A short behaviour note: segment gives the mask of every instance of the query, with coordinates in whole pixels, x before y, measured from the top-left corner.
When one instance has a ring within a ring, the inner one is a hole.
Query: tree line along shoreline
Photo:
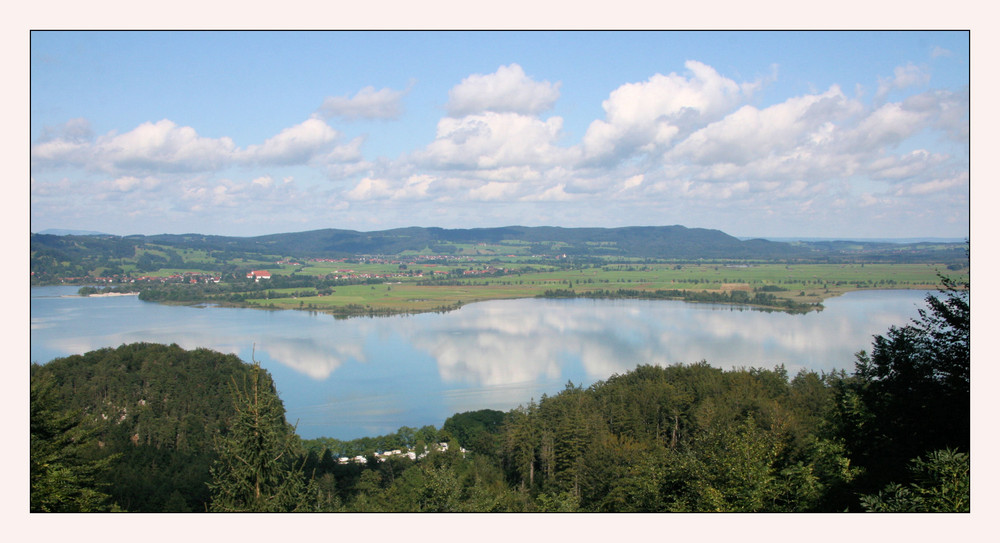
[[[401,282],[382,278],[344,279],[326,275],[277,275],[266,281],[232,279],[216,283],[175,282],[169,283],[81,286],[77,292],[82,295],[138,293],[140,300],[168,304],[215,304],[220,306],[268,309],[295,309],[327,313],[340,317],[392,315],[451,311],[470,303],[495,299],[534,298],[565,298],[675,300],[700,303],[717,303],[796,313],[823,310],[823,300],[857,290],[884,289],[911,289],[934,290],[940,267],[926,265],[901,270],[887,264],[858,276],[861,269],[847,270],[799,266],[795,273],[817,272],[808,279],[796,278],[782,279],[774,266],[747,278],[703,265],[682,280],[670,275],[682,264],[642,266],[636,278],[619,276],[607,266],[599,268],[567,268],[534,272],[511,271],[473,279],[427,279]],[[714,273],[715,277],[703,277],[707,273]],[[842,274],[825,277],[819,274]]]

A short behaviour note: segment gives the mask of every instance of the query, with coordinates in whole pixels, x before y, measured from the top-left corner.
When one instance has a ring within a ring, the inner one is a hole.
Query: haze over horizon
[[[969,33],[964,31],[750,32],[723,31],[605,32],[90,32],[32,31],[31,36],[31,230],[62,229],[101,231],[114,235],[180,233],[250,236],[331,228],[370,231],[412,226],[467,228],[511,226],[605,227],[671,225],[720,230],[735,237],[898,238],[969,238]]]

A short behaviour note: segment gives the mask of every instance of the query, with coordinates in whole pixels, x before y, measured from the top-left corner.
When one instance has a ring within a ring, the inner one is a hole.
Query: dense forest
[[[875,337],[870,351],[857,354],[854,372],[802,372],[790,377],[783,367],[722,370],[704,362],[664,367],[637,364],[633,370],[584,387],[569,382],[561,392],[505,412],[486,410],[455,414],[440,427],[402,428],[395,434],[346,442],[332,439],[301,440],[287,421],[270,375],[258,365],[204,349],[186,351],[174,345],[134,344],[62,358],[31,368],[31,511],[247,511],[710,512],[970,511],[970,427],[969,288],[944,279],[940,295],[928,297],[929,308],[918,319]]]
[[[223,433],[234,411],[230,388],[250,375],[250,367],[237,357],[203,349],[184,351],[181,347],[139,343],[57,359],[45,365],[31,365],[32,509],[49,510],[43,499],[36,507],[36,475],[40,484],[39,495],[53,490],[44,484],[60,484],[55,467],[64,462],[82,466],[99,461],[109,466],[94,488],[110,492],[111,503],[126,511],[203,511],[211,496],[205,483],[215,457],[214,440]],[[46,440],[83,432],[85,438],[72,437],[73,455],[54,454],[53,464],[35,463],[36,445],[43,446]],[[51,427],[54,412],[67,418],[60,427]],[[61,504],[55,508],[63,511],[68,504]]]

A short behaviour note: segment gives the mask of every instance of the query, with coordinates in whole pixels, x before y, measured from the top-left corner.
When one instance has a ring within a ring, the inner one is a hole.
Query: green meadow
[[[321,311],[368,308],[377,312],[418,312],[452,308],[477,301],[545,296],[546,291],[570,290],[578,296],[621,289],[651,293],[660,290],[727,292],[732,291],[763,292],[801,304],[816,304],[849,291],[864,289],[936,289],[939,284],[938,272],[954,273],[934,264],[663,264],[611,264],[602,266],[549,268],[541,271],[519,272],[519,265],[499,263],[507,268],[507,274],[496,276],[468,276],[452,275],[436,279],[411,277],[385,278],[383,283],[340,286],[327,295],[317,295],[316,289],[275,289],[267,291],[267,297],[248,299],[247,304],[285,309],[309,309]],[[401,271],[399,265],[379,264],[330,266],[324,263],[300,267],[295,274],[322,276],[338,269],[350,269],[357,273],[385,274]],[[449,271],[456,268],[476,268],[465,262],[465,266],[443,266],[428,269],[409,264],[408,269]],[[959,270],[957,278],[964,279],[968,272]],[[285,270],[274,269],[271,273],[280,273]]]
[[[126,288],[143,290],[144,299],[174,303],[220,303],[239,306],[326,311],[345,315],[384,314],[447,310],[478,301],[542,296],[680,299],[718,303],[748,303],[792,311],[818,310],[824,300],[858,289],[937,289],[941,272],[962,283],[968,280],[968,258],[961,255],[961,244],[891,244],[840,242],[834,245],[809,245],[808,258],[720,258],[642,257],[635,246],[629,255],[607,255],[606,251],[623,251],[622,243],[571,238],[537,242],[516,240],[465,242],[432,240],[420,250],[401,250],[394,254],[352,254],[328,260],[281,252],[313,243],[312,255],[318,253],[310,233],[303,233],[283,249],[278,244],[248,250],[245,240],[231,239],[208,246],[196,238],[161,243],[119,239],[37,237],[32,254],[32,284],[129,284]],[[145,277],[167,278],[189,273],[219,276],[220,283],[183,284],[187,280],[131,281]],[[690,245],[709,255],[716,248],[689,232],[670,253],[678,256]],[[245,277],[250,270],[267,270],[272,278],[255,283]],[[657,243],[659,238],[652,236],[642,243]],[[574,232],[560,232],[564,238]]]

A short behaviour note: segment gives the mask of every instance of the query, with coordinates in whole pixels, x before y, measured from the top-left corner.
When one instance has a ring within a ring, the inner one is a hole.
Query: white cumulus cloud
[[[556,146],[562,127],[562,118],[552,117],[544,121],[534,117],[511,113],[487,112],[458,118],[445,117],[438,122],[436,139],[423,150],[414,155],[419,161],[440,167],[471,167],[488,169],[529,164],[549,164],[564,163],[572,158],[568,150]]]
[[[199,136],[194,128],[180,125],[165,119],[155,123],[145,122],[128,133],[99,137],[94,146],[99,167],[108,171],[151,170],[186,171],[211,170],[223,167],[229,162],[236,147],[230,137],[208,138]]]
[[[267,188],[271,187],[274,182],[273,178],[269,175],[265,175],[260,177],[256,178],[251,181],[251,185]]]
[[[169,120],[165,119],[157,122],[145,122],[129,132],[119,134],[112,132],[91,141],[70,137],[36,143],[32,148],[32,165],[47,167],[80,166],[92,171],[141,173],[156,171],[186,172],[219,169],[230,162],[236,147],[230,138],[207,138],[199,136],[194,128],[179,125]]]
[[[45,141],[60,140],[69,142],[80,143],[89,142],[95,137],[89,121],[84,118],[74,118],[60,125],[53,127],[44,127],[39,141]]]
[[[384,179],[365,177],[351,190],[346,193],[347,198],[354,200],[365,200],[391,197],[392,193],[389,182]]]
[[[422,200],[429,199],[433,196],[429,192],[438,180],[435,176],[423,174],[417,174],[401,180],[376,177],[365,177],[350,190],[343,193],[347,199],[356,201],[375,200]]]
[[[952,140],[965,144],[969,143],[969,118],[970,113],[969,88],[966,86],[955,91],[941,90],[936,90],[911,96],[905,99],[902,103],[903,108],[910,111],[928,115],[934,128],[940,129]]]
[[[967,171],[949,178],[937,178],[925,181],[900,185],[893,193],[898,196],[909,195],[926,195],[963,187],[968,186],[969,178]]]
[[[141,189],[148,190],[155,188],[161,184],[161,180],[155,177],[148,176],[143,178],[139,178],[134,176],[123,176],[105,183],[105,186],[110,189],[121,192],[130,192]]]
[[[897,145],[907,138],[914,135],[925,127],[929,116],[924,113],[904,108],[900,103],[888,103],[878,108],[860,122],[850,135],[852,141],[856,148],[864,150],[878,149]]]
[[[903,66],[899,66],[894,69],[893,77],[887,78],[879,78],[878,87],[876,93],[876,98],[881,99],[891,91],[897,89],[903,89],[915,86],[926,85],[930,80],[930,74],[927,70],[912,63],[909,63]]]
[[[477,74],[471,75],[449,91],[449,100],[447,106],[448,114],[455,117],[488,111],[500,113],[518,113],[526,115],[534,115],[550,109],[559,97],[559,83],[551,83],[547,81],[535,81],[527,75],[517,63],[499,67],[497,71],[491,74]]]
[[[946,162],[949,158],[946,154],[932,153],[922,148],[903,155],[888,155],[870,162],[867,169],[874,179],[897,180],[911,178],[925,174],[928,170]]]
[[[249,146],[239,154],[242,160],[253,163],[270,164],[300,164],[308,162],[312,157],[329,150],[338,139],[340,135],[337,131],[319,119],[309,119],[299,124],[285,129],[278,134],[268,139],[262,144]]]
[[[507,182],[492,181],[468,191],[468,197],[473,200],[489,201],[508,200],[515,198],[520,189],[520,183],[514,182]]]
[[[560,183],[556,185],[543,190],[537,193],[524,196],[520,199],[523,201],[567,201],[571,200],[575,197],[566,191],[566,184]]]
[[[777,153],[786,153],[800,146],[818,142],[822,143],[828,140],[831,120],[842,119],[855,110],[838,87],[834,86],[822,94],[795,97],[762,110],[751,106],[744,106],[728,116],[697,131],[674,148],[669,155],[674,159],[682,158],[706,165],[721,163],[747,164],[756,159]]]
[[[714,68],[696,61],[688,61],[684,64],[690,73],[689,77],[672,73],[668,75],[656,74],[644,82],[625,84],[615,89],[602,105],[606,113],[606,119],[593,121],[584,136],[583,145],[585,155],[592,158],[623,157],[636,152],[650,152],[665,148],[674,142],[678,136],[719,118],[736,106],[756,89],[757,83],[740,84],[719,74]]]
[[[283,130],[260,144],[250,145],[243,149],[238,148],[230,137],[212,138],[200,136],[193,127],[180,126],[166,118],[157,122],[146,122],[127,132],[120,134],[113,132],[90,140],[63,134],[55,139],[41,140],[32,145],[31,152],[32,165],[41,169],[68,167],[79,167],[92,171],[138,176],[175,172],[214,172],[233,165],[289,165],[306,164],[315,160],[321,163],[352,162],[361,160],[360,148],[364,138],[357,138],[344,145],[336,145],[341,134],[321,120],[313,118]]]
[[[327,118],[332,117],[338,117],[349,120],[358,119],[396,119],[403,113],[402,98],[408,93],[410,89],[398,90],[384,88],[377,90],[371,86],[367,86],[356,93],[353,97],[341,96],[327,97],[317,111],[319,115]]]
[[[932,58],[947,57],[951,56],[952,52],[945,48],[939,46],[935,46],[932,50],[931,55]]]

